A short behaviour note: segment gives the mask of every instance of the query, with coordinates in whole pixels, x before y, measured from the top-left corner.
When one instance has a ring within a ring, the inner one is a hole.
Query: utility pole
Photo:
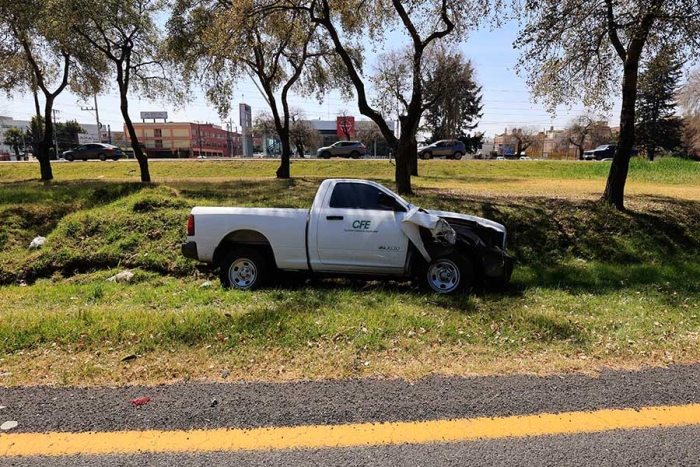
[[[543,132],[542,146],[541,151],[541,159],[544,159],[544,153],[546,137],[546,127]]]
[[[109,144],[112,144],[112,136],[111,131],[111,127],[108,123],[108,140]]]
[[[247,122],[247,118],[244,118],[246,114],[244,106],[243,116],[242,114],[241,119],[242,141],[243,145],[242,149],[243,153],[243,157],[249,157],[248,151],[247,138],[247,126],[249,122]],[[245,101],[244,94],[242,94],[242,103],[245,107]],[[240,110],[240,105],[239,108]]]
[[[57,139],[56,122],[57,118],[56,116],[57,112],[61,112],[53,108],[53,126],[54,148],[54,155],[57,161],[58,159],[58,146]]]
[[[202,142],[201,133],[200,129],[201,123],[200,121],[196,121],[197,125],[197,140],[199,148],[198,149],[198,156],[204,156],[202,149]]]
[[[227,122],[227,143],[228,157],[232,157],[233,155],[233,142],[231,133],[232,127],[232,120],[233,119],[229,118],[229,122]]]
[[[99,115],[97,101],[97,96],[95,93],[94,98],[94,107],[91,108],[87,107],[81,107],[81,110],[86,111],[93,111],[95,112],[97,128],[97,132],[98,142],[102,142],[101,139],[101,128],[102,126],[99,119]],[[111,140],[110,143],[111,145]]]

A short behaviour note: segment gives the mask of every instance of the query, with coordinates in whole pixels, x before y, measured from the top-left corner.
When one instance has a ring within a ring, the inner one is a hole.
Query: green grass
[[[421,177],[414,180],[417,185],[432,185],[436,182],[442,183],[467,182],[506,182],[510,180],[544,179],[567,180],[606,179],[611,164],[600,162],[559,161],[455,161],[437,160],[427,162],[421,161],[419,170]],[[184,177],[197,179],[208,178],[273,178],[279,162],[270,159],[255,161],[183,161],[151,162],[149,166],[153,180],[157,182],[170,182]],[[293,177],[351,177],[393,180],[395,167],[386,160],[366,160],[356,161],[336,159],[328,161],[293,160],[291,171]],[[653,163],[636,158],[631,160],[629,181],[635,181],[676,185],[696,183],[700,174],[700,163],[674,158],[662,158]],[[52,164],[56,181],[69,180],[139,180],[138,166],[134,163],[119,162],[93,163],[71,163],[62,162]],[[35,180],[39,178],[38,164],[0,164],[0,182],[23,181]]]
[[[289,276],[276,287],[253,293],[222,290],[214,274],[181,257],[179,250],[189,209],[195,205],[309,207],[324,170],[335,176],[368,177],[392,186],[387,162],[362,161],[300,162],[293,165],[308,174],[284,181],[263,176],[274,172],[275,162],[227,163],[208,162],[153,165],[152,172],[161,182],[147,185],[119,179],[119,171],[129,170],[130,164],[56,164],[56,181],[46,186],[20,173],[32,164],[0,164],[0,176],[7,166],[16,167],[15,180],[0,184],[0,376],[0,385],[32,384],[156,383],[191,378],[216,378],[224,367],[237,379],[285,380],[375,376],[416,378],[431,374],[590,371],[606,368],[698,361],[700,327],[700,202],[655,195],[632,195],[623,214],[586,198],[533,196],[519,190],[519,180],[533,176],[532,169],[552,172],[542,183],[557,179],[593,177],[605,164],[518,162],[426,163],[411,200],[421,206],[477,214],[500,222],[507,226],[509,249],[519,260],[512,282],[504,291],[477,291],[452,298],[422,293],[408,283],[323,280],[308,284]],[[679,180],[694,176],[697,164],[663,160],[657,164],[631,167],[641,183],[683,187]],[[517,196],[479,195],[467,188],[478,177],[491,179]],[[137,273],[132,283],[109,283],[104,279],[128,267]],[[35,252],[26,248],[35,235],[47,236],[46,246]],[[104,180],[86,180],[86,170],[103,169]],[[122,356],[139,355],[135,361],[121,362]],[[209,279],[211,287],[199,287]]]

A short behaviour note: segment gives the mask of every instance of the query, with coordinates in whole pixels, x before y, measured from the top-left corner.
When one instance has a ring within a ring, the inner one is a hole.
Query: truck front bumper
[[[491,286],[504,286],[509,282],[512,274],[515,262],[514,258],[504,251],[497,248],[495,248],[482,255],[484,278],[485,284]]]
[[[187,258],[199,261],[196,242],[188,242],[182,244],[181,247],[182,254]]]

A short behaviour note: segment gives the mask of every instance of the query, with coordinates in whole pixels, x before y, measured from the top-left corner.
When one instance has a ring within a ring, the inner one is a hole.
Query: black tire
[[[224,288],[232,288],[242,290],[252,290],[257,289],[263,286],[269,277],[270,267],[269,261],[262,252],[251,247],[252,248],[240,248],[227,253],[220,264],[220,279],[221,283]]]
[[[461,159],[463,156],[464,155],[460,152],[455,152],[453,156],[453,159],[457,160],[461,160]]]
[[[331,155],[330,152],[326,151],[325,151],[321,154],[321,158],[328,159],[330,159]]]
[[[454,250],[453,252],[435,257],[426,266],[421,278],[424,288],[438,294],[454,294],[473,287],[475,278],[473,267],[469,261]]]
[[[355,151],[353,151],[350,153],[350,157],[353,159],[358,159],[360,156],[359,152]]]
[[[105,154],[104,153],[100,153],[99,155],[98,153],[98,157],[100,161],[106,161],[106,159],[107,159]]]
[[[432,153],[430,152],[424,152],[420,154],[421,159],[426,160],[428,160],[432,158]]]
[[[74,161],[74,156],[72,154],[68,154],[64,156],[64,158],[65,160],[70,162]]]

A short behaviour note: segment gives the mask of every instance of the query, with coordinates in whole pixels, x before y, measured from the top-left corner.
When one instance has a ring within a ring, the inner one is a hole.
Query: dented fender
[[[420,228],[423,227],[429,229],[436,240],[442,240],[452,245],[456,244],[456,233],[449,223],[440,217],[429,213],[417,207],[413,207],[405,216],[401,223],[402,230],[418,250],[426,261],[430,262],[432,259],[425,246],[420,234]]]

